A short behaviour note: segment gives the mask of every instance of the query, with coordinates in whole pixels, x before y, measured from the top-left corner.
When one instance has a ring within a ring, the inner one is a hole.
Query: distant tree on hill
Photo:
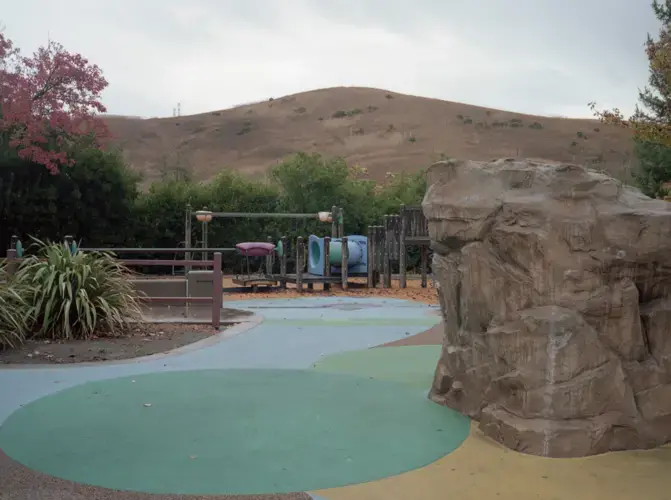
[[[68,52],[58,42],[50,41],[29,57],[23,57],[10,39],[0,32],[0,151],[5,159],[12,157],[43,165],[53,174],[59,173],[59,167],[73,164],[75,151],[82,148],[82,140],[86,147],[101,147],[101,141],[107,136],[107,129],[103,121],[95,115],[107,111],[100,100],[100,94],[108,86],[100,68],[78,54]]]

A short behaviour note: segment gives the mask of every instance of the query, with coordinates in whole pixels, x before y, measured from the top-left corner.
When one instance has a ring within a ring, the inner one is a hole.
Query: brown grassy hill
[[[223,168],[230,167],[250,176],[260,176],[270,166],[288,154],[299,151],[316,152],[344,157],[350,162],[367,168],[372,179],[382,179],[387,172],[416,171],[445,156],[477,160],[516,156],[557,161],[572,161],[608,171],[619,177],[625,176],[631,161],[632,141],[627,130],[603,125],[593,120],[556,118],[526,115],[433,99],[405,95],[379,89],[339,87],[307,92],[225,110],[196,115],[171,118],[147,119],[108,116],[106,120],[133,168],[143,173],[148,181],[176,171],[187,171],[198,180],[208,179]]]

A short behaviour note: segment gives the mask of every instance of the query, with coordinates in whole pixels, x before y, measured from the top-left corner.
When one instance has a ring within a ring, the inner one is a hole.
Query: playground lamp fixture
[[[213,215],[211,211],[207,210],[198,210],[200,211],[196,211],[195,216],[196,214],[196,219],[200,222],[211,222]]]
[[[331,212],[322,211],[324,212],[318,212],[318,218],[320,222],[332,222],[332,216]]]

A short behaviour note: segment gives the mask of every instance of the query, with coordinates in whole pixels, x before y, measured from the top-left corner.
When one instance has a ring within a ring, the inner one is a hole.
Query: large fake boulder
[[[532,454],[556,457],[582,456],[616,450],[653,447],[671,441],[671,203],[651,199],[605,175],[578,166],[505,159],[486,163],[449,161],[434,164],[429,171],[429,187],[423,202],[434,252],[433,271],[438,283],[445,330],[442,353],[429,397],[476,419],[485,434],[513,449]]]

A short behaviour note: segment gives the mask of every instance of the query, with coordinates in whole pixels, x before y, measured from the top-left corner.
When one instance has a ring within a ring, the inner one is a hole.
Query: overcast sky
[[[646,83],[648,65],[642,48],[648,31],[657,34],[658,27],[648,0],[188,0],[1,0],[0,25],[24,52],[31,52],[51,38],[98,64],[111,84],[103,97],[110,113],[143,116],[170,116],[176,103],[181,102],[183,114],[199,113],[318,88],[337,86],[364,86],[527,113],[576,117],[592,116],[586,104],[593,99],[606,108],[614,106],[632,112],[638,88]]]

